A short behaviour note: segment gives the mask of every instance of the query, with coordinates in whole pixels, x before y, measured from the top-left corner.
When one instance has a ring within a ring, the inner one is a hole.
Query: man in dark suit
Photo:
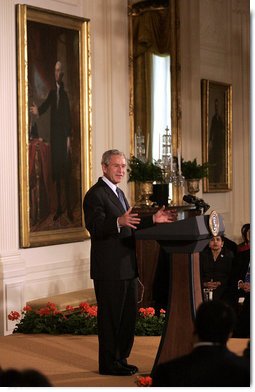
[[[64,88],[63,78],[64,74],[62,64],[59,60],[55,65],[55,84],[54,88],[50,90],[46,100],[38,107],[34,104],[31,106],[30,111],[34,116],[41,116],[50,108],[50,135],[51,155],[52,177],[53,181],[56,183],[57,203],[57,208],[53,220],[55,221],[63,214],[62,201],[62,179],[66,198],[67,217],[73,222],[73,216],[71,208],[70,193],[70,179],[71,157],[71,116],[69,100],[66,90]]]
[[[209,181],[213,183],[224,183],[226,180],[225,176],[226,168],[226,164],[224,150],[225,152],[225,141],[226,137],[225,126],[224,122],[220,114],[219,106],[220,104],[219,100],[216,97],[215,102],[215,112],[212,118],[210,129],[209,140],[209,147],[208,156],[209,154],[208,160],[210,164],[209,173]],[[221,111],[223,108],[221,104]]]
[[[166,363],[159,364],[153,373],[152,378],[152,387],[250,387],[250,377],[249,362],[242,357],[238,356],[227,349],[226,344],[234,328],[235,314],[232,308],[224,302],[215,300],[202,303],[198,308],[195,323],[195,334],[197,340],[191,353],[174,359]]]
[[[101,160],[103,175],[95,185],[89,190],[85,196],[83,204],[86,227],[91,234],[91,277],[94,281],[95,290],[98,308],[99,369],[99,374],[124,375],[131,375],[138,371],[136,366],[126,363],[133,345],[137,310],[137,282],[138,274],[135,249],[134,229],[152,226],[155,223],[171,222],[176,217],[169,211],[165,211],[163,207],[152,216],[140,219],[137,213],[133,213],[124,194],[117,186],[121,181],[126,171],[126,159],[124,154],[117,150],[109,150],[104,153]]]

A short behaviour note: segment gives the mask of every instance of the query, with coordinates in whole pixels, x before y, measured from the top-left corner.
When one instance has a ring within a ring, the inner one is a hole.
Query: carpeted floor
[[[85,336],[63,335],[53,336],[45,334],[35,335],[16,334],[0,337],[0,365],[3,369],[12,368],[22,369],[27,368],[34,368],[44,373],[55,387],[136,387],[136,379],[137,375],[149,375],[152,368],[160,340],[160,337],[135,337],[135,341],[129,362],[139,367],[139,373],[135,375],[122,377],[116,376],[105,376],[99,375],[97,358],[98,344],[97,336]],[[230,339],[229,348],[241,356],[247,344],[247,339]]]

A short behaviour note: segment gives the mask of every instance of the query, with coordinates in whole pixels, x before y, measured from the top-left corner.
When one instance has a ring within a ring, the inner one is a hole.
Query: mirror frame
[[[181,72],[180,55],[180,23],[179,0],[169,0],[170,14],[171,41],[172,45],[170,56],[171,56],[171,117],[172,139],[172,147],[173,155],[177,155],[177,150],[181,150],[181,87],[180,76]],[[134,155],[135,136],[134,121],[134,110],[135,112],[134,103],[134,81],[133,44],[133,31],[132,18],[134,1],[128,0],[128,34],[129,48],[128,46],[129,54],[129,117],[130,139],[130,156]],[[135,193],[135,184],[131,182],[131,201],[134,205]]]

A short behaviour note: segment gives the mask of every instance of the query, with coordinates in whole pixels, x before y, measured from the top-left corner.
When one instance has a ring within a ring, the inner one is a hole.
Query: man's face
[[[113,155],[112,156],[108,165],[103,164],[102,167],[104,176],[114,184],[116,185],[116,184],[120,183],[126,171],[126,161],[123,155]]]
[[[55,66],[55,78],[56,82],[60,83],[62,80],[63,76],[62,67],[61,69],[61,65],[58,61]]]
[[[209,246],[211,249],[212,250],[216,251],[221,250],[222,246],[223,248],[224,243],[221,238],[221,236],[215,236],[217,237],[213,237],[210,241]]]

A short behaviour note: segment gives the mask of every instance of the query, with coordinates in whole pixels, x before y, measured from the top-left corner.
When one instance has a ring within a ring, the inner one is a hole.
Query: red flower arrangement
[[[12,321],[18,320],[20,317],[20,313],[16,311],[11,311],[9,315],[8,314],[8,319]]]
[[[155,315],[155,310],[152,306],[147,308],[140,308],[138,312],[138,317],[136,325],[136,335],[141,336],[160,336],[162,333],[165,322],[165,310],[161,309],[160,311],[160,315],[158,316]]]
[[[152,385],[152,378],[149,376],[138,376],[136,382],[137,386],[140,387],[151,387]]]
[[[139,311],[140,315],[142,315],[143,317],[152,316],[152,318],[155,314],[155,309],[153,307],[149,307],[147,308],[140,308]]]
[[[24,333],[28,334],[35,333],[64,334],[73,334],[86,335],[97,334],[97,306],[92,306],[85,302],[80,303],[79,307],[75,308],[68,304],[65,311],[60,311],[54,303],[49,302],[46,307],[43,307],[38,310],[34,310],[29,306],[23,307],[21,314],[16,311],[11,311],[7,318],[12,321],[17,321],[13,333]],[[151,307],[139,309],[135,332],[135,335],[140,336],[158,336],[162,334],[165,318],[165,312],[162,308],[159,316],[155,316],[155,309]]]
[[[63,333],[87,335],[92,334],[97,334],[97,306],[91,306],[86,303],[81,303],[77,309],[69,305],[67,306],[65,311],[60,311],[54,303],[49,302],[46,307],[43,307],[38,310],[34,310],[29,306],[25,306],[21,313],[12,310],[8,316],[9,321],[18,321],[14,329],[13,333],[38,333],[61,334]]]

